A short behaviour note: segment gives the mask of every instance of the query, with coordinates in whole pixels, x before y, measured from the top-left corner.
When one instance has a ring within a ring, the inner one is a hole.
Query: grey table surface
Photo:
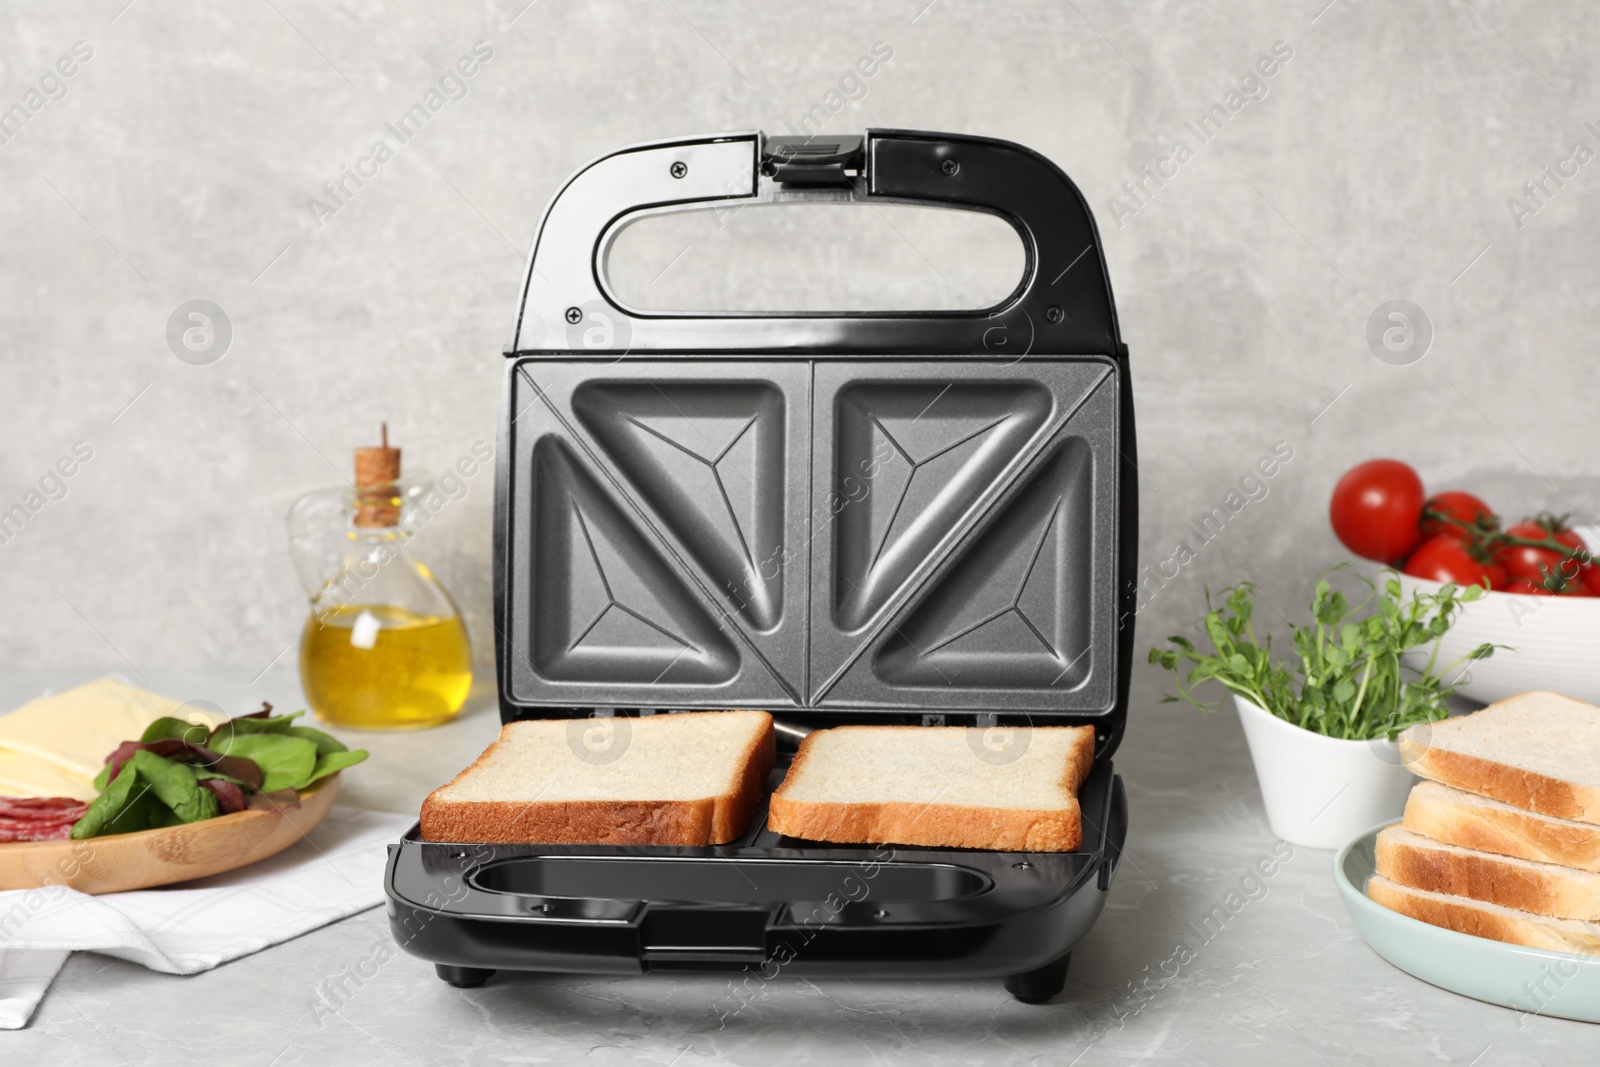
[[[381,907],[194,977],[162,976],[121,960],[80,953],[69,960],[26,1030],[0,1034],[0,1062],[67,1064],[220,1062],[257,1067],[331,1063],[442,1064],[614,1062],[673,1064],[1024,1063],[1088,1065],[1140,1061],[1210,1064],[1346,1063],[1572,1064],[1600,1062],[1600,1029],[1581,1023],[1523,1015],[1434,988],[1392,967],[1364,944],[1334,890],[1330,852],[1288,848],[1269,832],[1237,718],[1158,703],[1164,680],[1154,668],[1137,667],[1129,730],[1115,761],[1128,786],[1133,822],[1124,861],[1101,919],[1075,951],[1063,995],[1044,1007],[1020,1004],[996,981],[773,980],[742,1005],[726,975],[607,977],[506,973],[476,990],[455,990],[437,979],[430,964],[396,952]],[[340,802],[380,810],[415,811],[427,792],[472,760],[497,730],[491,683],[484,682],[459,720],[441,728],[413,733],[349,733],[373,758],[347,781]],[[253,681],[249,672],[151,674],[151,689],[240,711],[263,698],[292,709],[301,699],[295,672],[282,665]],[[31,670],[0,673],[0,708],[90,679],[92,672]],[[1246,901],[1220,930],[1200,923],[1232,893]],[[1292,851],[1269,879],[1250,881],[1258,862]]]

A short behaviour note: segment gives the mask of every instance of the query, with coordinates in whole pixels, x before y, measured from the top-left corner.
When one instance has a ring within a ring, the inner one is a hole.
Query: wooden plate
[[[270,811],[247,810],[178,826],[79,840],[0,843],[0,890],[28,889],[62,884],[91,895],[168,885],[233,870],[273,855],[302,839],[325,817],[340,789],[337,773],[301,792],[299,808]]]

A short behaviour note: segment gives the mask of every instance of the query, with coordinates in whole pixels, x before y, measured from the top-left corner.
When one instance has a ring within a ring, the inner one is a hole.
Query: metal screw
[[[1047,308],[1045,314],[1047,321],[1054,323],[1058,323],[1064,318],[1064,314],[1062,310],[1059,306],[1052,305]]]
[[[955,159],[945,159],[941,166],[942,172],[947,176],[953,176],[957,174],[960,168],[960,164]]]
[[[450,854],[452,859],[463,859],[467,857],[468,853],[464,851],[458,851]]]
[[[883,919],[889,916],[888,910],[880,908],[874,912],[874,918]]]
[[[677,179],[681,179],[685,177],[688,171],[687,165],[680,161],[671,164],[670,171],[673,178]]]
[[[534,906],[534,910],[544,913],[549,913],[554,911],[554,905],[547,903],[543,903]]]
[[[1013,868],[1020,870],[1028,870],[1032,868],[1032,863],[1025,861],[1021,861],[1013,864]]]
[[[565,313],[566,321],[570,324],[576,325],[582,321],[583,317],[582,311],[577,307],[569,307]]]

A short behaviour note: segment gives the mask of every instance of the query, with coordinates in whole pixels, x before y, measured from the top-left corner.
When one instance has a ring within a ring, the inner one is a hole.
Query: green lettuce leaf
[[[209,734],[208,726],[192,723],[170,716],[157,719],[148,726],[138,740],[145,743],[168,739],[174,739],[186,741],[196,745],[204,745]]]
[[[299,789],[311,778],[317,762],[317,745],[311,740],[282,733],[239,733],[224,737],[213,736],[214,748],[223,754],[250,759],[260,767],[265,777],[259,791],[267,793],[286,788]]]
[[[365,750],[329,752],[317,758],[313,771],[306,783],[298,788],[304,788],[310,784],[366,759],[368,754]]]
[[[216,797],[198,782],[193,771],[187,766],[142,750],[133,754],[76,823],[71,832],[72,839],[80,839],[201,821],[215,816],[219,810]]]
[[[291,726],[287,732],[292,736],[304,738],[312,741],[316,744],[319,757],[332,753],[348,751],[347,746],[332,736],[315,728],[300,726]]]
[[[303,710],[284,715],[260,718],[242,717],[231,719],[223,723],[211,732],[207,747],[220,750],[219,746],[226,743],[231,738],[248,735],[268,734],[281,735],[289,732],[294,720],[303,715]]]

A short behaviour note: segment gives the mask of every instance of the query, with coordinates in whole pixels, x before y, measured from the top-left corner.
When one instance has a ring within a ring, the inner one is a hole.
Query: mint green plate
[[[1393,965],[1430,984],[1463,995],[1522,1012],[1600,1024],[1600,958],[1524,947],[1442,929],[1400,914],[1374,902],[1365,895],[1366,883],[1375,870],[1375,839],[1381,826],[1368,830],[1338,852],[1334,861],[1334,879],[1354,922],[1369,945]]]

